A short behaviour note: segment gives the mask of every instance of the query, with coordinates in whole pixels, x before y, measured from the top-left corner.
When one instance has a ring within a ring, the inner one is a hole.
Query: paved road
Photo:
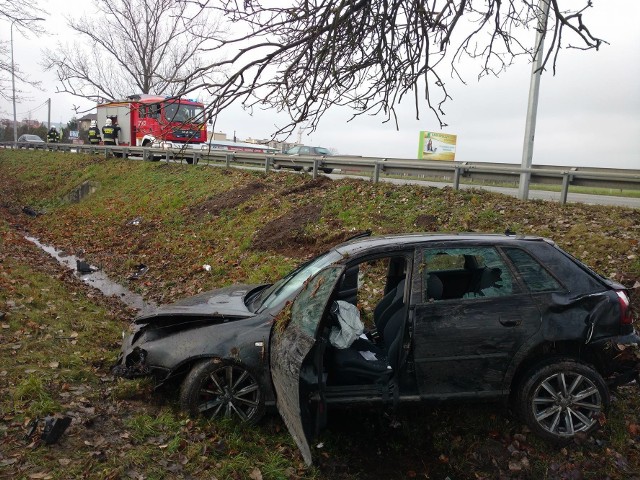
[[[604,195],[595,195],[569,192],[567,202],[599,205],[618,206],[630,208],[636,208],[640,209],[640,198],[610,196]],[[386,178],[381,176],[380,181],[401,185],[406,184],[412,184],[442,188],[446,186],[451,186],[450,183],[415,180],[408,180],[393,178]],[[459,188],[464,189],[480,188],[494,192],[516,197],[518,196],[518,189],[516,188],[470,185],[461,184]],[[529,193],[529,199],[535,199],[555,201],[560,202],[560,192],[556,192],[537,190],[531,190]],[[362,176],[330,174],[329,177],[337,179],[342,178],[358,178],[370,180],[369,176]]]

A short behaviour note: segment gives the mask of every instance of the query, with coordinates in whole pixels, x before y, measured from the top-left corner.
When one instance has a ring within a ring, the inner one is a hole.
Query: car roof
[[[409,234],[404,234],[380,236],[364,236],[352,239],[333,248],[344,256],[352,255],[367,250],[383,249],[396,247],[400,248],[410,246],[415,246],[423,244],[443,242],[463,242],[476,243],[505,244],[511,244],[526,241],[535,241],[544,242],[554,245],[553,241],[542,237],[534,236],[495,234],[469,233],[413,233]]]

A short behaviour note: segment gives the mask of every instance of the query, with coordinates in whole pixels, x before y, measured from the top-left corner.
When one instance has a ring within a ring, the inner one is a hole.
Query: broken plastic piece
[[[133,280],[140,278],[142,276],[148,271],[149,267],[144,264],[135,265],[136,271],[128,277],[128,279]]]
[[[27,431],[25,435],[24,440],[25,442],[29,442],[37,429],[38,423],[40,419],[36,417],[29,422],[27,426]]]
[[[22,212],[29,216],[34,217],[41,215],[42,214],[29,206],[23,206]]]
[[[41,439],[48,445],[56,443],[69,426],[72,420],[69,416],[59,417],[48,416],[44,418],[45,424]]]
[[[96,269],[92,268],[90,264],[84,261],[80,260],[76,260],[76,267],[78,272],[82,274],[86,274],[94,272],[95,270]]]

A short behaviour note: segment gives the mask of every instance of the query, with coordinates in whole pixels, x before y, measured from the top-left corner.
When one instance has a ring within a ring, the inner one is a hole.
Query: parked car
[[[189,413],[233,417],[256,423],[268,405],[275,404],[307,462],[311,462],[310,440],[326,419],[328,405],[380,402],[510,400],[524,422],[540,437],[559,443],[596,428],[609,404],[609,388],[638,378],[638,363],[634,355],[640,340],[634,329],[628,293],[622,285],[601,277],[547,239],[512,235],[448,234],[409,234],[392,236],[355,238],[305,263],[273,285],[237,285],[203,293],[139,316],[125,338],[115,374],[126,377],[153,376],[158,386],[180,384],[180,403]],[[360,315],[369,328],[354,341],[342,316],[342,307],[360,305]]]
[[[18,143],[32,143],[30,144],[39,143],[45,143],[39,136],[30,134],[25,134],[20,136],[17,140]]]
[[[324,157],[333,155],[332,154],[329,149],[323,147],[301,146],[296,146],[284,152],[285,155],[292,156],[310,156],[308,157],[319,156]],[[277,164],[273,167],[277,169],[282,168],[288,168],[297,171],[301,171],[306,168],[310,172],[312,167],[302,165],[293,158],[289,161],[281,162]],[[328,167],[323,167],[321,161],[320,170],[327,174],[332,173],[333,169]]]

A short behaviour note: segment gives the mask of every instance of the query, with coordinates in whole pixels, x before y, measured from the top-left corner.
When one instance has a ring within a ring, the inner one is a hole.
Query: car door
[[[277,400],[277,407],[289,431],[299,448],[306,463],[310,465],[312,461],[309,443],[315,432],[314,423],[318,423],[317,415],[324,415],[326,411],[323,394],[323,376],[322,365],[323,343],[317,341],[321,321],[327,310],[327,305],[344,270],[344,266],[329,266],[321,271],[308,281],[297,296],[290,308],[285,308],[275,319],[271,337],[270,354],[271,374]]]
[[[508,368],[515,355],[540,328],[541,315],[533,299],[519,284],[502,255],[493,246],[426,248],[421,255],[422,284],[416,296],[423,298],[415,307],[415,331],[414,354],[418,387],[422,398],[477,397],[498,397],[504,393],[503,381]]]

